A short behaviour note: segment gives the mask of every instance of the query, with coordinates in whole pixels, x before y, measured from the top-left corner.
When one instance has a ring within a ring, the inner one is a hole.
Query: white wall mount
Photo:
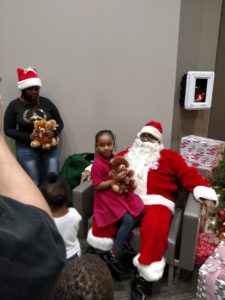
[[[182,77],[181,86],[180,99],[180,103],[185,109],[190,110],[196,110],[209,109],[211,108],[213,89],[215,73],[212,71],[190,71]]]

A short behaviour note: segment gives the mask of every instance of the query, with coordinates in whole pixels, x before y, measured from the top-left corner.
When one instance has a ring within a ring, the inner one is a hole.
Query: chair
[[[197,241],[197,235],[199,230],[201,207],[200,203],[194,199],[193,194],[182,188],[179,188],[177,192],[175,213],[172,220],[169,233],[168,242],[168,246],[164,256],[169,267],[168,282],[169,287],[172,286],[174,271],[174,267],[178,267],[185,270],[193,271],[194,267],[196,245]],[[82,216],[78,237],[82,239],[86,238],[89,227],[89,220],[93,214],[94,190],[91,182],[85,182],[73,189],[73,204],[74,206]],[[132,240],[132,244],[138,253],[138,248],[140,236],[137,229]]]

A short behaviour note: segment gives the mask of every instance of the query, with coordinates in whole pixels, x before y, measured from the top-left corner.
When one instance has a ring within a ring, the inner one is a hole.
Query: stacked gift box
[[[218,246],[208,259],[204,263],[199,270],[199,274],[198,281],[196,296],[198,300],[220,300],[225,299],[225,239],[219,243]]]
[[[209,179],[212,177],[214,169],[218,164],[222,157],[225,147],[225,142],[221,141],[193,135],[189,135],[181,139],[180,149],[180,153],[189,166],[196,167],[200,175],[207,179]]]
[[[206,260],[213,252],[219,243],[221,241],[211,232],[200,232],[198,235],[196,253],[195,260],[195,264],[199,266],[201,266]]]

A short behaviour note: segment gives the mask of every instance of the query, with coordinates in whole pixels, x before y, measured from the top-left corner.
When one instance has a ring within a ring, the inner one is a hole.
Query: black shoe
[[[136,256],[137,253],[136,252],[129,242],[126,242],[123,247],[123,252],[125,256],[127,254],[133,257]]]
[[[93,254],[95,254],[95,248],[91,247],[93,246],[89,246],[85,249],[84,254],[88,253]]]
[[[117,271],[120,272],[125,272],[127,271],[121,262],[121,261],[117,256],[116,254],[111,254],[111,252],[106,252],[103,257],[103,258],[107,264]]]
[[[137,277],[131,283],[131,300],[143,300],[147,298],[145,297],[152,294],[152,282],[149,282],[147,281],[143,278],[139,276],[135,276]]]
[[[129,243],[126,243],[123,247],[123,253],[122,258],[121,258],[124,265],[129,269],[136,269],[133,265],[133,259],[136,255],[137,254],[136,252]]]
[[[121,262],[120,258],[118,258],[116,254],[111,254],[111,252],[106,252],[103,256],[104,261],[106,262],[111,272],[113,277],[118,280],[123,280],[129,278],[129,273],[127,269]]]
[[[105,251],[100,250],[91,246],[89,246],[84,252],[84,254],[88,253],[95,254],[101,257],[102,258],[105,253]]]

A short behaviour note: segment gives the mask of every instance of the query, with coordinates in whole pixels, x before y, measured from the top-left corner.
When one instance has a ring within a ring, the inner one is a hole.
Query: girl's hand
[[[132,180],[127,176],[124,181],[125,183],[126,184],[130,184],[130,180]]]
[[[119,172],[116,177],[115,180],[119,182],[124,181],[126,178],[126,171],[124,170],[120,172]]]

